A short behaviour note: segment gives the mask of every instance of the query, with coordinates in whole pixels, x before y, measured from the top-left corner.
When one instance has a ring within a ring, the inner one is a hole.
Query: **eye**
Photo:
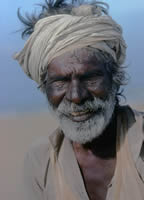
[[[99,75],[95,76],[92,76],[85,79],[84,82],[87,87],[91,86],[95,86],[100,84],[103,80],[103,76],[101,75],[97,76]]]
[[[85,81],[86,85],[93,85],[97,83],[99,81],[93,78],[89,78],[91,79],[88,79]]]
[[[53,84],[55,86],[59,86],[64,85],[65,81],[64,81],[58,80],[60,81],[54,81]]]
[[[66,87],[68,82],[64,80],[60,80],[52,82],[53,87],[60,89],[65,88]]]

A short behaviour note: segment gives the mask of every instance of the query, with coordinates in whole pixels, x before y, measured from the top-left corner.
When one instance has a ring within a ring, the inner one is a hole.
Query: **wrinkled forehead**
[[[62,55],[57,57],[52,60],[50,64],[52,63],[53,64],[56,62],[64,62],[64,61],[68,63],[76,63],[76,62],[80,64],[89,63],[95,62],[96,63],[101,63],[106,62],[106,58],[105,60],[103,54],[105,53],[103,52],[104,53],[101,52],[97,49],[95,49],[91,47],[84,47],[86,48],[81,48],[75,49],[66,53],[62,54]]]
[[[103,53],[96,49],[89,47],[85,47],[87,48],[81,48],[70,51],[59,56],[53,59],[49,65],[48,70],[49,71],[51,71],[52,68],[59,66],[59,67],[62,66],[67,68],[73,66],[77,64],[77,66],[84,65],[98,65],[102,67],[107,61],[106,57],[104,55],[104,51]]]
[[[80,49],[76,49],[72,51],[62,54],[62,55],[55,58],[52,61],[49,65],[48,70],[48,76],[54,74],[68,74],[66,75],[75,74],[79,74],[79,75],[83,74],[88,71],[92,71],[97,70],[105,71],[104,65],[105,59],[103,59],[99,52],[94,49],[90,48],[82,48]]]

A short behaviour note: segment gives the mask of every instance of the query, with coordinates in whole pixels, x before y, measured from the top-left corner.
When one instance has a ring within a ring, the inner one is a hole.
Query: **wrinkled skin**
[[[59,105],[64,99],[68,101],[79,105],[83,104],[87,100],[93,101],[94,96],[104,100],[106,99],[112,87],[112,80],[109,76],[105,68],[103,63],[96,60],[95,57],[87,57],[87,49],[79,49],[72,52],[69,52],[54,59],[50,64],[48,70],[48,78],[46,86],[46,91],[48,99],[54,109],[57,109]],[[84,145],[74,142],[73,141],[73,146],[74,150],[83,178],[88,195],[91,200],[105,200],[107,193],[107,186],[110,182],[114,174],[116,161],[115,156],[115,148],[116,138],[115,134],[116,128],[115,121],[116,123],[116,115],[114,114],[110,123],[101,136],[89,143]],[[78,120],[82,121],[86,119],[92,115],[87,116],[79,116]],[[75,121],[77,118],[72,118],[71,120]],[[108,134],[111,137],[107,137]],[[105,151],[107,153],[105,156]]]
[[[111,81],[107,74],[107,73],[103,65],[93,58],[89,59],[87,59],[87,53],[86,49],[82,49],[84,50],[78,50],[72,53],[67,53],[54,59],[50,64],[48,70],[48,80],[47,84],[48,98],[49,100],[56,109],[64,97],[65,98],[69,101],[74,103],[77,104],[81,104],[88,99],[91,100],[93,99],[93,95],[103,99],[107,96],[109,91],[111,88]]]

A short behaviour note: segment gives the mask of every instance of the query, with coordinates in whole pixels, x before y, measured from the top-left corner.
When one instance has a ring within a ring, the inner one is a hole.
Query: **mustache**
[[[100,111],[104,110],[106,102],[106,99],[105,101],[100,99],[100,98],[95,97],[93,101],[91,101],[89,100],[84,103],[85,104],[79,105],[66,101],[63,101],[59,106],[57,110],[58,113],[69,114],[73,112],[82,112],[86,110],[89,110],[90,112],[94,112],[98,110],[102,110]]]

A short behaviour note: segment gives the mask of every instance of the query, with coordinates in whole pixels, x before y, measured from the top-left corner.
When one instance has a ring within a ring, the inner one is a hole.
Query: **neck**
[[[103,159],[108,159],[117,157],[116,156],[116,137],[117,119],[117,108],[115,108],[113,115],[109,124],[101,135],[97,138],[96,138],[90,142],[86,143],[82,145],[81,144],[73,143],[75,147],[79,149],[81,148],[86,151],[88,151],[90,150],[94,155]]]

